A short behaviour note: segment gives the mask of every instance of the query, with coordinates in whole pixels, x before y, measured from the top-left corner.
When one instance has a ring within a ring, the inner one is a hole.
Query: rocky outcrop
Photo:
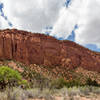
[[[62,66],[62,68],[70,68],[70,69],[78,67],[82,67],[88,70],[96,71],[100,72],[100,54],[89,50],[89,49],[83,47],[73,42],[67,40],[65,41],[61,41],[54,38],[53,37],[42,34],[36,33],[33,34],[29,32],[17,30],[15,29],[10,30],[8,29],[6,30],[0,30],[0,58],[1,60],[6,59],[10,60],[11,59],[22,62],[26,64],[36,64],[50,66]]]

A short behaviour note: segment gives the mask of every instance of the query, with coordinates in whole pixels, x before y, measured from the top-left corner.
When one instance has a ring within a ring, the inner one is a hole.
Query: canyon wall
[[[34,34],[29,32],[17,30],[15,29],[9,30],[11,29],[8,29],[4,30],[0,30],[0,60],[6,60],[4,59],[10,60],[14,60],[27,64],[36,64],[48,66],[61,66],[65,68],[68,68],[72,69],[78,67],[82,67],[88,70],[100,72],[100,54],[89,50],[89,49],[83,47],[73,42],[66,40],[64,41],[58,40],[50,36],[44,35],[45,34],[34,33]]]

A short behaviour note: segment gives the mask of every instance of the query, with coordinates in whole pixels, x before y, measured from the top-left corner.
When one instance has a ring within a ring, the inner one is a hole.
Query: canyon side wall
[[[72,69],[78,67],[82,67],[88,70],[90,70],[100,72],[100,54],[89,50],[89,49],[83,47],[73,42],[67,40],[65,41],[61,41],[54,38],[53,37],[42,34],[37,33],[32,33],[24,31],[22,31],[14,29],[11,30],[9,29],[5,30],[0,30],[0,59],[3,60],[7,59],[8,60],[14,60],[27,64],[36,64],[48,66],[62,66],[62,68],[68,68]]]

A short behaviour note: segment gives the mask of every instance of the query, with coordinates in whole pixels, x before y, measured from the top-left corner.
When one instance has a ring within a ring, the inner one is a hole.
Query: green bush
[[[67,81],[66,87],[69,87],[67,88],[72,87],[77,86],[77,87],[82,85],[80,81],[78,80],[72,80],[68,82]]]
[[[88,78],[86,82],[86,85],[91,86],[99,86],[99,85],[96,80],[92,80],[91,78]]]
[[[60,79],[53,80],[51,84],[51,88],[55,88],[60,89],[66,86],[67,85],[67,81],[62,78],[58,78]]]
[[[18,82],[18,86],[19,84],[22,88],[26,89],[24,88],[29,88],[29,84],[28,84],[27,80],[22,80]]]
[[[58,78],[60,79],[53,80],[51,84],[51,87],[55,88],[60,89],[64,87],[68,87],[68,88],[76,86],[74,87],[77,87],[86,85],[91,86],[96,86],[96,87],[100,86],[97,82],[96,80],[93,80],[90,78],[89,77],[84,85],[80,80],[76,79],[78,80],[71,80],[67,81],[62,78]]]
[[[19,84],[22,80],[22,78],[19,72],[12,69],[6,66],[1,66],[0,69],[0,85],[1,89],[3,89],[7,87],[5,86],[10,86],[10,87],[14,86],[19,85]]]
[[[52,80],[51,87],[55,88],[60,89],[64,87],[69,87],[67,88],[76,86],[79,87],[77,86],[82,86],[81,82],[78,80],[74,80],[66,81],[65,79],[61,78],[58,79],[53,81]]]

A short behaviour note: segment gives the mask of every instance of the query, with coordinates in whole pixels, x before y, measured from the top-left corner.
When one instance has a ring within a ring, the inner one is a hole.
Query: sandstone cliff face
[[[41,34],[33,34],[29,32],[24,31],[20,31],[15,29],[10,30],[8,29],[6,30],[1,30],[0,33],[0,58],[1,60],[6,59],[11,59],[22,62],[26,64],[36,64],[50,66],[61,66],[65,68],[71,68],[82,67],[88,70],[96,71],[100,72],[100,54],[98,54],[87,49],[73,42],[69,41],[60,41],[50,36],[48,36]]]

